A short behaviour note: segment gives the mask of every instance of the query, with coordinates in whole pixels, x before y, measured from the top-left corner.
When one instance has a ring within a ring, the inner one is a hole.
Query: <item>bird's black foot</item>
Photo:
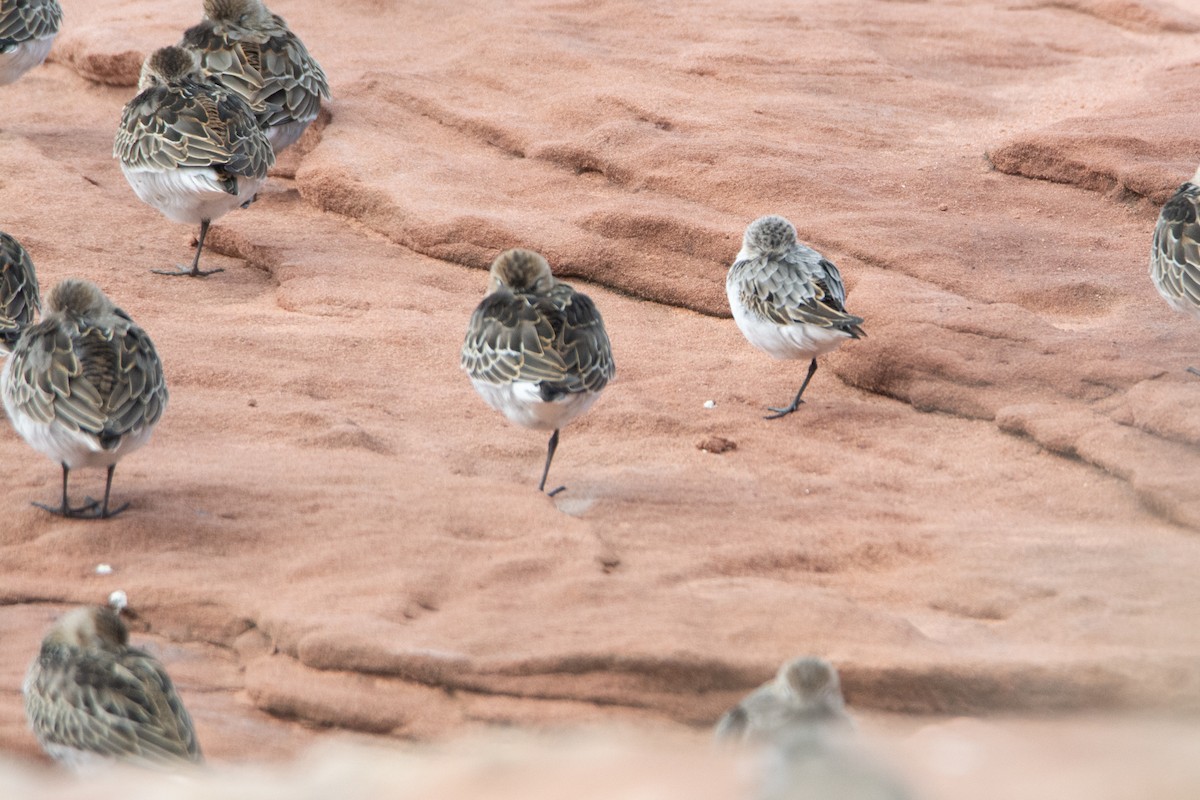
[[[35,502],[30,504],[54,515],[66,518],[96,518],[100,517],[99,503],[89,497],[84,505],[77,507],[71,507],[65,503],[59,506],[50,506],[46,504]]]
[[[769,411],[775,412],[775,413],[763,417],[768,420],[781,418],[794,412],[798,409],[799,405],[803,404],[802,400],[792,404],[785,408],[768,407]]]
[[[558,494],[566,490],[567,486],[563,485],[547,492],[546,491],[547,496],[553,498]]]
[[[210,270],[201,270],[195,267],[191,268],[181,266],[174,270],[161,270],[155,269],[150,271],[154,274],[169,276],[204,277],[216,273],[225,272],[224,268],[218,268]]]
[[[1193,367],[1188,367],[1186,371],[1196,376],[1200,376],[1200,369]]]

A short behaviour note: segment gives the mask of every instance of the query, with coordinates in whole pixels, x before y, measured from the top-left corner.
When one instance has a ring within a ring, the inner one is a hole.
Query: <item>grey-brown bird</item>
[[[461,365],[484,400],[511,421],[526,428],[552,431],[538,491],[544,491],[550,465],[559,441],[559,429],[588,410],[616,373],[611,348],[601,315],[590,298],[554,278],[545,257],[525,249],[512,249],[500,254],[491,265],[488,292],[471,317],[461,354]]]
[[[207,79],[200,71],[194,53],[178,47],[166,47],[152,53],[143,64],[137,95],[125,106],[114,141],[113,156],[119,160],[123,174],[138,197],[173,221],[200,225],[198,246],[190,268],[153,271],[161,275],[200,277],[224,270],[200,270],[198,266],[210,222],[253,201],[274,162],[274,152],[248,104],[233,93]]]
[[[32,260],[19,242],[7,233],[0,232],[0,349],[10,351],[19,339],[21,332],[33,322],[41,308],[39,286]]]
[[[774,679],[758,688],[722,716],[716,726],[715,735],[718,740],[737,742],[778,743],[785,737],[794,737],[799,731],[849,727],[853,725],[846,712],[837,671],[829,662],[817,657],[803,657],[783,664]]]
[[[63,615],[44,638],[39,653],[30,666],[23,685],[26,714],[32,731],[45,751],[56,760],[76,770],[109,760],[148,766],[166,767],[200,763],[203,759],[190,716],[162,664],[145,651],[129,646],[127,628],[115,610],[106,607],[80,607]]]
[[[49,297],[48,312],[41,321],[25,328],[0,372],[0,398],[15,429],[32,447],[62,465],[62,499],[58,507],[35,503],[39,507],[63,517],[107,518],[123,512],[128,504],[110,510],[109,504],[114,470],[119,459],[147,443],[169,399],[160,360],[149,337],[93,283],[68,278],[56,286]],[[68,483],[70,470],[85,467],[107,467],[107,479],[103,503],[92,500],[76,508],[69,504]]]
[[[62,10],[57,0],[0,0],[0,85],[12,83],[29,70],[43,63],[51,48],[62,21]]]
[[[793,224],[779,215],[760,217],[749,225],[744,234],[743,245],[727,275],[726,290],[732,313],[739,328],[751,344],[776,359],[810,359],[808,371],[793,401],[787,407],[769,407],[768,420],[792,414],[803,401],[802,397],[817,368],[817,357],[835,349],[845,341],[865,337],[861,318],[848,313],[845,308],[845,293],[840,273],[834,263],[798,240]]]
[[[1192,180],[1181,185],[1173,197],[1164,205],[1155,228],[1150,261],[1150,275],[1155,288],[1173,309],[1200,319],[1200,204],[1200,169]],[[1200,376],[1200,371],[1195,367],[1188,367],[1189,372]]]
[[[239,96],[251,106],[276,153],[295,142],[318,115],[321,99],[330,97],[327,79],[321,67],[281,17],[272,13],[260,0],[203,0],[204,20],[186,31],[179,45],[196,53],[201,68],[206,74]]]

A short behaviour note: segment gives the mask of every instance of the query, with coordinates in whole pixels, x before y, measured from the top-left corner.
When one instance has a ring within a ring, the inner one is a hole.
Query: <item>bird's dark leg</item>
[[[61,504],[58,508],[35,502],[31,504],[60,517],[68,518],[93,516],[87,512],[93,512],[98,504],[89,498],[87,503],[77,508],[71,508],[69,504],[68,493],[69,467],[63,462],[62,467],[62,491]]]
[[[224,271],[223,267],[205,271],[199,269],[198,265],[206,236],[211,222],[206,219],[201,221],[201,225],[196,252],[190,270],[184,267],[180,267],[175,270],[150,270],[155,274],[175,276],[204,277],[208,275]]]
[[[763,418],[767,419],[776,419],[787,415],[797,410],[798,406],[803,402],[801,398],[805,390],[816,371],[817,367],[817,362],[814,357],[811,362],[805,379],[791,404],[785,408],[768,407],[768,410],[776,412]]]
[[[1195,367],[1188,367],[1186,371],[1194,375],[1200,376],[1200,370]]]
[[[111,464],[107,470],[106,486],[103,504],[99,514],[100,518],[108,518],[113,517],[121,513],[129,507],[129,503],[127,502],[114,510],[109,511],[109,504],[111,489],[115,468],[115,464]]]
[[[545,491],[545,485],[551,463],[559,441],[559,430],[557,428],[549,439],[547,456],[542,476],[538,488],[539,491]],[[565,486],[561,486],[547,493],[551,498],[565,489]]]

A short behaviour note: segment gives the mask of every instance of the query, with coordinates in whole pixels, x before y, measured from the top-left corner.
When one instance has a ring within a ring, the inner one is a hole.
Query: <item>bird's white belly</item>
[[[811,359],[834,350],[852,336],[838,329],[800,323],[784,325],[767,320],[748,312],[731,289],[728,293],[731,310],[735,320],[742,333],[751,344],[777,359]]]
[[[235,196],[224,190],[214,169],[206,167],[182,167],[170,170],[148,170],[132,168],[122,164],[122,171],[139,199],[157,209],[171,220],[183,223],[198,224],[204,220],[214,220],[250,201],[265,182],[265,178],[238,177],[238,192]]]
[[[16,45],[13,49],[0,53],[0,85],[7,84],[14,82],[27,71],[43,63],[51,49],[55,35],[42,38],[27,40]]]
[[[488,404],[505,415],[510,421],[527,428],[538,430],[554,430],[563,427],[590,408],[600,393],[586,392],[566,394],[548,402],[541,398],[536,382],[519,381],[508,384],[495,384],[472,379],[473,386]]]

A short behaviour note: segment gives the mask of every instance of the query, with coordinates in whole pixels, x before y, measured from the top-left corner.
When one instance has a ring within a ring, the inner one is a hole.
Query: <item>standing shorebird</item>
[[[39,322],[25,329],[0,373],[0,386],[4,407],[18,433],[34,448],[62,465],[62,499],[58,507],[37,503],[33,504],[62,517],[107,518],[123,512],[128,505],[108,509],[115,465],[123,456],[147,443],[169,399],[160,361],[148,336],[93,283],[67,279],[53,289],[48,302],[49,313]],[[79,507],[70,506],[68,498],[69,470],[95,466],[108,467],[103,504],[91,500]]]
[[[1192,180],[1181,185],[1173,197],[1164,205],[1156,225],[1150,261],[1150,276],[1157,290],[1173,309],[1200,318],[1200,193],[1200,168]],[[1200,370],[1189,366],[1188,371],[1200,376]]]
[[[192,721],[162,664],[150,654],[128,645],[128,630],[116,611],[109,607],[79,607],[63,615],[44,638],[38,655],[31,663],[23,685],[25,711],[31,728],[43,749],[56,760],[73,769],[84,769],[99,763],[114,761],[161,767],[203,762]]]
[[[862,318],[846,313],[844,287],[837,267],[815,250],[798,242],[794,226],[783,217],[771,215],[754,220],[745,231],[743,245],[727,275],[726,289],[733,316],[739,328],[751,344],[777,359],[811,359],[807,374],[791,404],[783,408],[768,407],[773,413],[765,419],[774,419],[793,413],[802,402],[802,396],[817,368],[816,358],[835,349],[846,339],[863,337]]]
[[[718,740],[735,742],[778,743],[804,729],[846,729],[853,725],[846,711],[837,672],[829,662],[816,657],[804,657],[785,663],[771,681],[759,687],[721,717],[716,726],[715,735]]]
[[[49,53],[62,20],[62,10],[57,0],[0,0],[0,85],[12,83],[29,70],[43,63]]]
[[[200,271],[198,265],[210,222],[239,207],[249,204],[266,179],[268,170],[274,163],[274,154],[250,107],[241,98],[203,77],[192,52],[168,46],[149,55],[142,67],[138,94],[125,106],[112,151],[120,161],[121,169],[137,196],[173,221],[200,225],[198,247],[190,269],[152,270],[159,274],[199,277],[223,271],[219,269]]]
[[[281,17],[270,12],[260,0],[203,0],[204,20],[184,33],[180,46],[195,52],[204,72],[251,105],[276,154],[296,141],[318,115],[321,99],[330,97],[327,79],[321,67]]]
[[[500,254],[491,265],[488,292],[471,317],[461,355],[461,365],[484,400],[516,424],[535,430],[553,430],[538,491],[543,491],[559,438],[559,429],[588,410],[615,373],[610,343],[600,314],[591,299],[554,278],[546,259],[530,250],[513,249]]]
[[[0,350],[11,351],[18,340],[22,331],[31,324],[41,308],[38,282],[32,261],[23,247],[10,235],[0,232]]]

